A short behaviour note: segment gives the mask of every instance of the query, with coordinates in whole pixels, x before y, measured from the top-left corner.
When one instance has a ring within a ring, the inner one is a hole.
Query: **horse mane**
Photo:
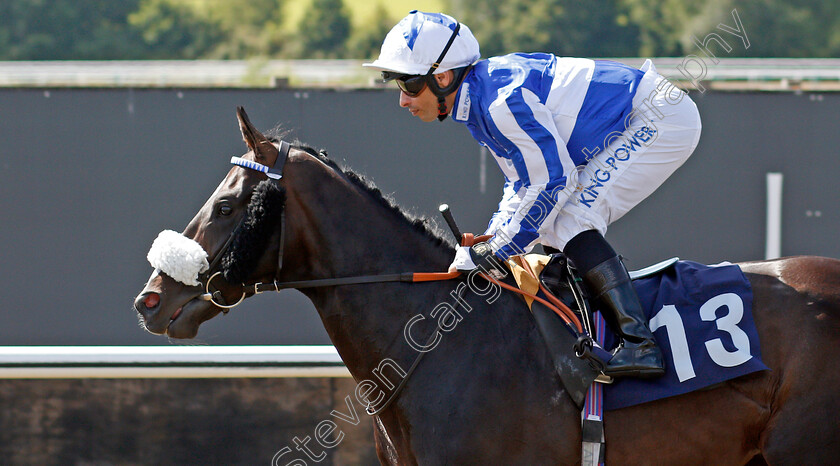
[[[371,180],[347,167],[341,166],[330,158],[324,149],[317,151],[313,148],[297,140],[291,145],[297,149],[304,151],[326,164],[354,185],[367,194],[390,212],[409,223],[413,229],[423,235],[437,246],[455,247],[454,242],[448,238],[434,220],[424,216],[415,215],[401,208],[391,197],[384,194]]]

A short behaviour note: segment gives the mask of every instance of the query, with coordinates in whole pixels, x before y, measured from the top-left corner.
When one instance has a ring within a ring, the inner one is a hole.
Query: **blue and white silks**
[[[576,167],[585,166],[597,152],[609,134],[625,130],[635,94],[644,72],[616,62],[556,57],[550,54],[512,54],[479,61],[469,73],[457,94],[453,119],[466,125],[475,139],[490,150],[503,173],[506,181],[503,198],[485,233],[495,235],[491,242],[494,252],[502,258],[527,252],[536,244],[543,226],[550,227],[557,212],[555,205],[565,203],[574,191],[567,186],[574,180]]]

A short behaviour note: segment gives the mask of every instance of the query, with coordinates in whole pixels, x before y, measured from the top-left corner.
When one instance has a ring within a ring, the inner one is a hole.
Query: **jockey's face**
[[[401,90],[399,104],[401,107],[408,108],[412,115],[416,116],[425,122],[430,122],[436,120],[438,115],[438,103],[437,98],[427,85],[416,97],[410,97]],[[437,82],[440,87],[446,86],[452,78],[453,72],[448,71],[435,75]],[[447,109],[451,109],[451,103],[454,102],[454,92],[446,97]]]

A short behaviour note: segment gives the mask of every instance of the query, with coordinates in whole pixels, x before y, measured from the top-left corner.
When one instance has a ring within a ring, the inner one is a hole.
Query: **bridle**
[[[206,291],[199,298],[213,303],[225,313],[242,303],[247,296],[293,288],[297,289],[346,285],[391,282],[423,282],[453,279],[461,275],[461,272],[445,273],[419,273],[411,272],[331,278],[283,282],[276,280],[264,283],[258,282],[250,285],[242,284],[242,294],[234,304],[227,304],[220,291],[211,284],[222,272],[218,267],[248,216],[244,212],[242,217],[210,264],[206,271],[198,276],[198,280]],[[283,170],[292,145],[285,141],[279,141],[278,146],[279,154],[273,167],[239,157],[231,157],[231,164],[263,173],[274,182],[279,182],[283,176]],[[280,240],[277,264],[278,273],[282,269],[285,234],[285,208],[280,217]]]
[[[243,283],[243,292],[239,299],[233,304],[227,304],[219,290],[212,286],[213,280],[218,276],[222,275],[222,271],[217,269],[247,218],[247,212],[245,212],[222,246],[205,272],[199,275],[198,280],[205,290],[205,294],[201,295],[201,299],[209,301],[226,313],[231,309],[241,304],[247,296],[246,288]],[[275,182],[279,182],[283,175],[283,171],[291,146],[288,142],[281,140],[278,145],[279,154],[273,167],[269,167],[260,163],[239,157],[231,157],[231,164],[265,173],[267,177]],[[282,266],[283,254],[283,242],[285,230],[285,211],[281,215],[281,238],[278,255],[278,272]]]

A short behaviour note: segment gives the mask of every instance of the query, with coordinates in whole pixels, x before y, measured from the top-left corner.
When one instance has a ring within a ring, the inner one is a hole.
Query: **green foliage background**
[[[697,51],[694,38],[704,38],[720,24],[734,25],[731,11],[736,8],[749,38],[750,48],[734,47],[727,57],[840,57],[840,2],[831,0],[527,0],[310,0],[3,0],[0,4],[0,60],[207,59],[290,58],[369,58],[375,56],[387,31],[412,8],[447,12],[470,26],[481,44],[483,57],[517,51],[546,51],[569,56],[600,57],[680,56]]]

